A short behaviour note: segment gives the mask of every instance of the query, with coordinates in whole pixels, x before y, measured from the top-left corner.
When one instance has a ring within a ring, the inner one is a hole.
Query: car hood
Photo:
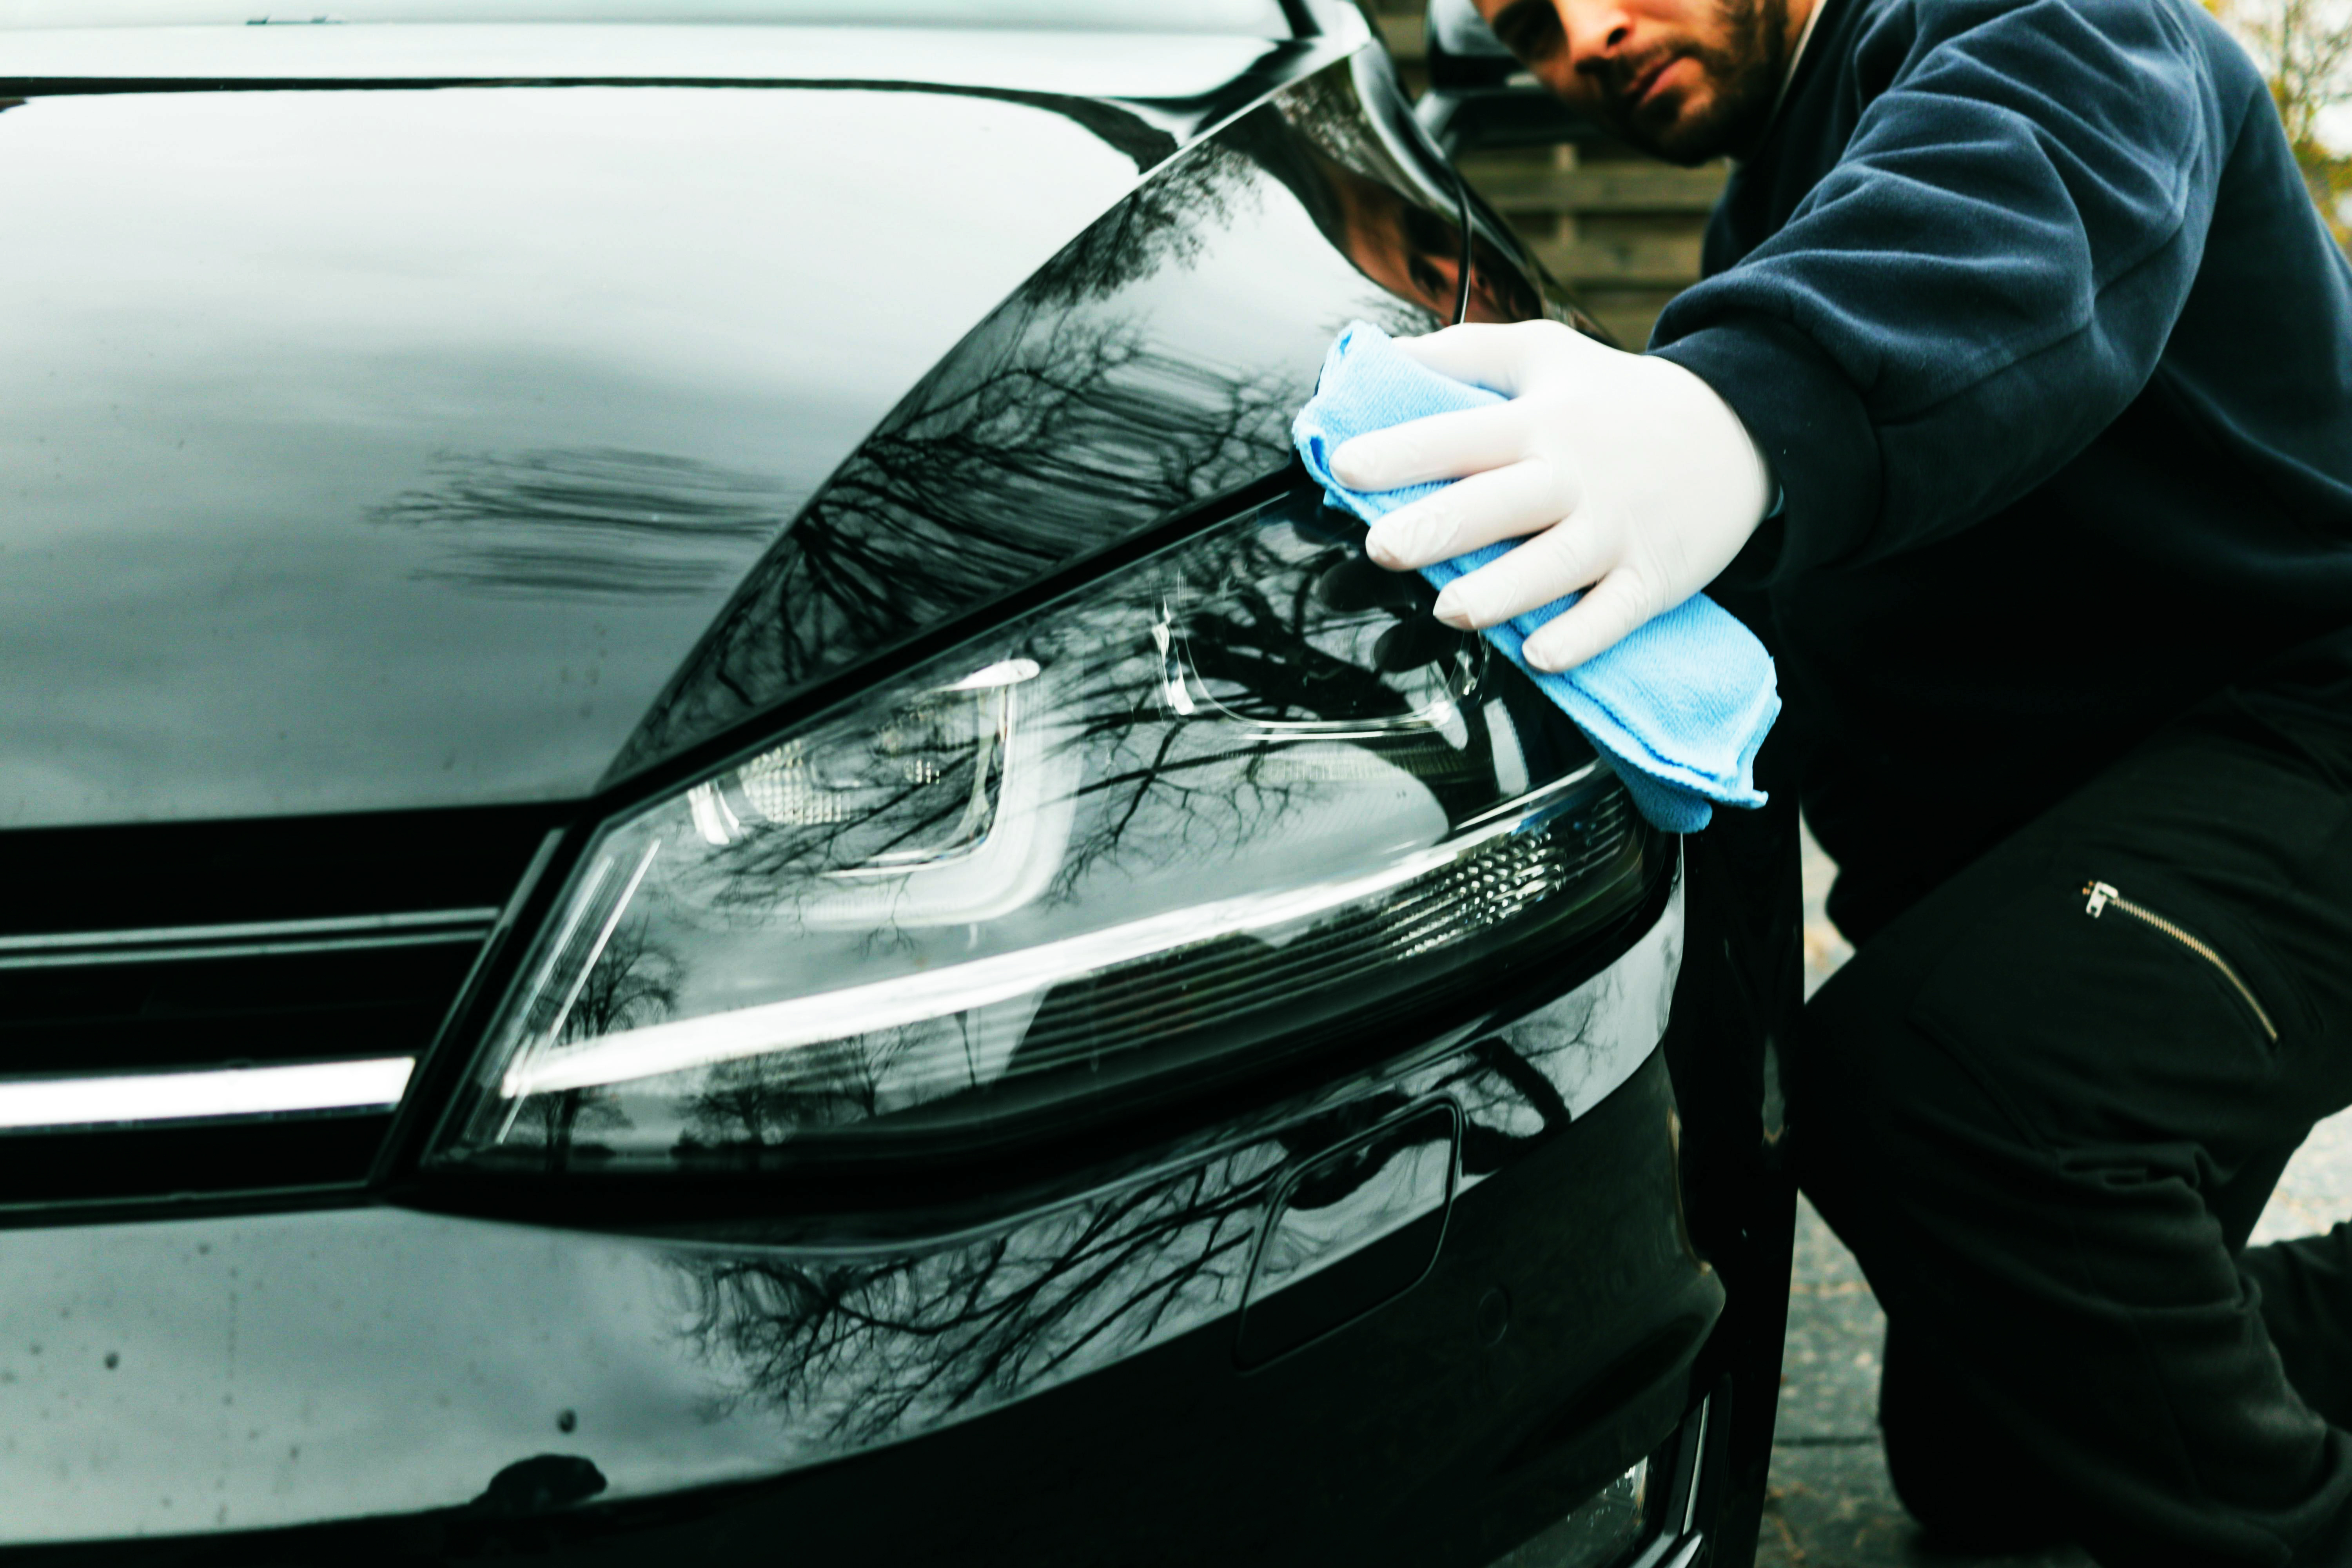
[[[14,36],[23,102],[0,97],[0,206],[11,215],[0,261],[0,826],[224,817],[572,797],[590,790],[728,597],[823,480],[947,350],[1138,179],[1306,47],[1241,38],[1032,42],[831,31],[640,29],[420,29],[373,82],[341,82],[361,30],[193,30]],[[526,35],[572,74],[514,85]],[[161,79],[193,55],[217,91]],[[1135,100],[1071,91],[1091,75]]]

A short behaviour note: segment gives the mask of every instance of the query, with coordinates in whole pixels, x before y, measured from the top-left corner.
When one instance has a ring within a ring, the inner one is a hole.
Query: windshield
[[[1295,33],[1280,0],[0,0],[0,27],[41,28],[174,25],[311,25],[346,23],[574,23],[765,24],[1024,27],[1288,37]]]

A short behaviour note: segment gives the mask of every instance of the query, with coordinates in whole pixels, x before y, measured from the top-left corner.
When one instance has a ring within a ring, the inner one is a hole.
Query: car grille
[[[552,820],[546,810],[507,809],[41,831],[0,837],[16,897],[0,920],[0,1214],[16,1217],[91,1204],[209,1199],[346,1187],[364,1180],[412,1065],[430,1042]]]

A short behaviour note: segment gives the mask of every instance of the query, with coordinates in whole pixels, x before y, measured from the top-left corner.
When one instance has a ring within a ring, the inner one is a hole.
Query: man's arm
[[[2120,414],[2150,376],[2195,277],[2221,172],[2245,106],[2215,101],[2190,19],[2164,0],[2046,0],[2017,7],[1990,0],[1921,0],[1861,42],[1864,86],[1884,79],[1842,157],[1780,232],[1730,270],[1684,293],[1661,319],[1654,352],[1699,374],[1733,407],[1772,464],[1786,501],[1777,572],[1875,557],[1968,527],[2050,478]]]
[[[1701,588],[1746,548],[1778,483],[1771,571],[1865,561],[1965,529],[2049,479],[2120,414],[2150,376],[2195,279],[2224,163],[2260,86],[2249,65],[2237,101],[2225,105],[2210,83],[2195,16],[2166,0],[1914,0],[1875,25],[1855,55],[1867,105],[1842,156],[1777,234],[1735,267],[1681,295],[1662,319],[1654,353],[1620,354],[1540,322],[1507,328],[1455,327],[1399,346],[1431,367],[1506,394],[1512,401],[1357,437],[1332,456],[1335,473],[1358,490],[1462,479],[1381,520],[1368,543],[1383,565],[1412,568],[1513,536],[1528,542],[1449,585],[1437,612],[1454,625],[1483,627],[1588,586],[1586,597],[1527,641],[1526,657],[1546,669],[1577,665]]]

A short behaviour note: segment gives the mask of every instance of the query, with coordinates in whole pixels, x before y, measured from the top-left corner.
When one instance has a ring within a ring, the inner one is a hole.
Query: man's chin
[[[1726,155],[1740,158],[1749,155],[1769,122],[1772,98],[1747,93],[1709,92],[1696,99],[1679,97],[1643,108],[1649,111],[1614,117],[1611,129],[1627,142],[1665,162],[1693,167]]]
[[[1643,151],[1669,163],[1688,166],[1703,163],[1727,152],[1722,115],[1711,111],[1717,107],[1711,100],[1696,106],[1680,100],[1658,105],[1654,111],[1623,117],[1616,128],[1622,138]]]

